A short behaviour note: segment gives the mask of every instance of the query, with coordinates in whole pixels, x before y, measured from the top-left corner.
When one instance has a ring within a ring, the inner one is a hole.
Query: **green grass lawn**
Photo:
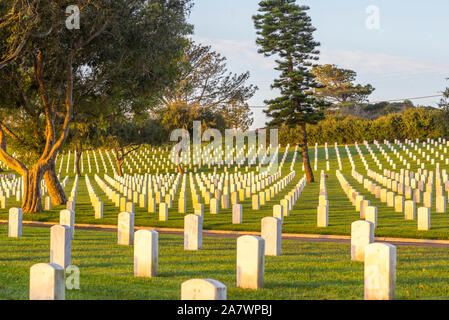
[[[80,290],[66,290],[66,299],[150,299],[180,299],[180,288],[183,281],[193,278],[212,278],[224,283],[228,289],[228,299],[249,299],[254,300],[277,299],[281,300],[294,299],[363,299],[363,263],[350,261],[350,245],[342,244],[310,243],[283,241],[282,257],[266,257],[264,290],[245,290],[235,287],[236,239],[203,238],[203,250],[195,252],[183,251],[183,238],[178,236],[160,235],[159,242],[159,274],[157,278],[133,278],[133,246],[125,247],[116,245],[116,233],[76,230],[76,239],[72,242],[72,264],[80,268]],[[397,247],[397,299],[449,299],[449,252],[445,249],[417,247]],[[49,229],[24,227],[24,237],[17,239],[7,238],[7,226],[0,226],[0,299],[28,299],[29,269],[34,263],[49,262]]]
[[[328,172],[327,186],[329,203],[329,228],[316,228],[316,210],[318,203],[319,181],[307,185],[290,216],[284,219],[283,232],[288,233],[303,233],[345,235],[350,235],[350,226],[352,222],[361,219],[344,193],[335,175],[335,171],[338,167],[334,145],[329,147],[330,170]],[[417,221],[406,221],[401,213],[396,213],[369,193],[351,177],[351,168],[345,148],[340,145],[339,152],[342,160],[343,168],[342,172],[347,180],[373,204],[378,208],[378,227],[375,232],[376,236],[414,238],[441,239],[449,239],[449,214],[437,214],[432,207],[431,230],[427,231],[417,231]],[[221,210],[219,215],[209,215],[209,206],[205,206],[204,229],[248,231],[260,231],[260,222],[263,217],[272,215],[272,206],[279,203],[285,194],[292,190],[303,175],[301,164],[299,152],[295,164],[296,177],[286,188],[259,211],[251,210],[251,199],[247,199],[243,204],[243,224],[232,225],[231,209]],[[119,209],[110,202],[95,181],[92,173],[90,179],[97,193],[104,203],[104,218],[100,220],[94,220],[94,212],[89,199],[85,182],[84,176],[80,177],[76,213],[76,222],[80,223],[116,225]],[[148,213],[146,209],[136,208],[135,226],[183,228],[184,215],[177,213],[177,196],[171,209],[169,209],[169,221],[163,222],[158,221],[158,213]],[[59,221],[59,211],[64,207],[55,207],[52,211],[24,216],[24,220],[49,221]],[[354,146],[349,146],[350,150],[358,172],[366,176],[366,172],[361,160]],[[326,169],[325,155],[324,148],[320,147],[318,151],[318,169],[315,174],[318,181],[320,171]],[[360,147],[371,169],[380,172],[365,146]],[[289,173],[294,149],[290,147],[283,169],[283,176]],[[386,169],[392,169],[375,145],[370,146]],[[187,181],[187,213],[193,213],[189,184]],[[65,190],[69,194],[74,180],[72,166],[70,172],[70,180]],[[62,168],[62,178],[66,177],[67,157],[65,157]],[[101,159],[97,156],[100,171],[99,175],[103,178],[104,170]],[[8,211],[3,209],[0,213],[0,219],[8,219]],[[8,202],[8,207],[21,205],[10,198]],[[315,149],[311,147],[310,156],[313,163]],[[87,156],[84,156],[84,169],[87,173]],[[92,155],[91,162],[93,172],[96,171]],[[417,170],[416,163],[412,165],[412,170]],[[109,165],[109,160],[105,156],[105,164]],[[112,171],[110,165],[108,173],[112,177]],[[426,166],[430,170],[430,163],[426,161]],[[391,153],[393,159],[398,163],[397,158]],[[447,168],[445,164],[441,163],[441,168]],[[390,151],[386,146],[382,145],[386,151]],[[280,157],[284,154],[282,148]],[[60,163],[55,167],[59,169]],[[402,150],[401,155],[406,155]]]

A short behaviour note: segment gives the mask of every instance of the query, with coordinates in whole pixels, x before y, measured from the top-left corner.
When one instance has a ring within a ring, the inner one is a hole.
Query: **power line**
[[[372,104],[374,103],[389,102],[399,102],[407,100],[418,100],[432,98],[439,97],[443,97],[443,94],[439,94],[439,95],[426,96],[409,98],[404,98],[388,100],[371,101],[368,103]],[[263,109],[268,108],[268,106],[249,106],[249,108],[254,108],[254,109],[258,108],[262,108]]]
[[[372,101],[369,103],[391,102],[401,101],[408,100],[417,100],[431,98],[438,97],[442,97],[443,95],[444,94],[440,94],[438,95],[426,96],[420,97],[408,98],[398,99],[388,100]]]

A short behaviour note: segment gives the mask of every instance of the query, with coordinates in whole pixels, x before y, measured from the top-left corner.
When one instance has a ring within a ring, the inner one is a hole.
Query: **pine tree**
[[[259,14],[253,16],[254,23],[258,37],[256,42],[259,47],[258,51],[267,57],[275,56],[277,65],[275,69],[280,72],[279,78],[275,80],[272,87],[280,91],[280,97],[264,102],[270,107],[265,112],[271,120],[267,125],[272,126],[279,126],[283,124],[289,127],[299,127],[302,137],[298,137],[298,142],[302,148],[302,157],[305,171],[308,182],[314,182],[314,176],[311,167],[308,152],[306,124],[313,124],[324,118],[325,103],[316,99],[313,94],[315,88],[321,87],[315,80],[311,70],[314,61],[318,60],[319,51],[315,48],[321,45],[313,39],[314,28],[311,23],[311,19],[306,12],[310,7],[297,5],[295,0],[266,0],[259,3]]]

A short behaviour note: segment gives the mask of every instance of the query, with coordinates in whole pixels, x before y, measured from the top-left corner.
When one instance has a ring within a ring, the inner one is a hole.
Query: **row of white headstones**
[[[125,159],[125,165],[131,173],[133,170],[129,163],[130,162],[139,170],[143,169],[146,170],[151,167],[154,169],[162,164],[163,168],[169,167],[173,170],[173,162],[161,154],[165,150],[162,148],[153,148],[145,147],[136,152],[134,156],[129,158]],[[100,172],[96,154],[98,152],[102,162],[105,173],[108,172],[108,167],[106,164],[102,151],[98,150],[99,151],[90,151],[93,154],[97,173]],[[116,174],[116,170],[108,150],[104,150],[114,174]],[[314,169],[317,170],[318,160],[317,156],[318,154],[318,145],[315,143],[315,158]],[[327,143],[325,144],[326,160],[326,171],[329,171],[329,161]],[[66,173],[70,173],[70,167],[71,151],[69,151],[67,155],[67,166]],[[89,173],[92,173],[89,151],[87,151],[81,156],[82,159],[84,154],[87,154],[89,170]],[[65,155],[62,153],[59,172],[61,174]],[[157,160],[155,154],[150,154],[150,152],[158,152],[159,160],[154,162],[148,157],[152,156],[152,159]],[[442,145],[447,143],[445,139],[438,138],[438,143]],[[81,171],[84,172],[84,161],[81,161]],[[437,143],[435,140],[427,139],[427,143]],[[206,156],[200,154],[195,157],[203,158]],[[394,151],[397,156],[403,161],[405,160]],[[257,154],[261,153],[262,148],[258,148]],[[339,170],[342,170],[341,164],[339,160]],[[389,161],[391,160],[388,155],[384,155]],[[410,144],[412,142],[407,139],[406,143]],[[114,152],[111,156],[116,160]],[[449,163],[449,159],[445,159],[447,164]],[[389,145],[388,140],[383,142]],[[164,148],[167,153],[169,148]],[[395,140],[395,143],[400,143],[399,141]],[[337,149],[337,160],[339,159]],[[56,158],[59,159],[59,153]],[[415,143],[419,143],[418,139]],[[376,140],[374,144],[378,144]],[[75,157],[73,157],[73,161],[75,161]],[[418,165],[420,161],[418,158]],[[403,164],[408,166],[410,164]]]
[[[14,197],[15,201],[20,202],[23,198],[23,180],[21,177],[17,178],[14,174],[8,174],[7,178],[4,176],[0,177],[0,209],[6,209],[8,206],[8,198]],[[41,182],[41,192],[40,194],[43,198],[47,192],[47,190],[44,179]],[[62,187],[65,187],[69,179],[67,176],[61,183]]]
[[[369,171],[366,161],[363,156],[363,155],[357,145],[356,146],[357,150],[358,150],[360,155],[362,158],[362,160]],[[375,161],[379,164],[378,160],[377,159],[372,151],[366,143],[365,141],[365,143],[370,153],[375,159]],[[326,209],[321,205],[321,201],[320,200],[320,205],[318,209],[321,212],[325,212],[322,210]],[[338,149],[336,146],[337,154],[337,158],[339,161],[340,166],[341,164],[340,158],[339,156]],[[327,145],[325,150],[326,152],[326,159],[328,159]],[[353,165],[354,166],[351,155],[350,157],[350,160]],[[349,155],[350,155],[348,148],[347,150]],[[318,220],[324,221],[324,219],[320,219]],[[286,154],[286,152],[284,155],[284,159]],[[324,227],[326,224],[327,223],[324,223]],[[295,156],[296,154],[296,149],[295,151]],[[436,201],[439,203],[440,203],[440,201]],[[317,153],[316,151],[315,156]],[[434,151],[433,149],[432,152]],[[292,165],[293,167],[293,162]],[[447,175],[446,178],[447,180]],[[319,225],[320,227],[320,222]]]
[[[177,159],[177,155],[172,154],[167,154],[169,151],[168,147],[164,148],[160,147],[156,149],[144,146],[129,157],[125,158],[123,165],[129,172],[145,172],[151,169],[156,170],[159,174],[159,170],[168,172],[168,169],[172,170],[176,169],[175,164],[180,160],[185,160],[185,151],[181,159]],[[270,145],[266,148],[260,145],[257,151],[255,146],[249,147],[246,153],[243,148],[233,150],[227,145],[225,155],[232,155],[232,158],[226,159],[227,169],[236,164],[238,168],[247,161],[249,167],[257,163],[257,159],[261,159],[256,169],[258,171],[268,157],[267,155],[271,153],[272,146]],[[192,170],[192,162],[197,164],[193,170],[201,169],[202,165],[208,164],[208,169],[213,165],[218,165],[219,169],[226,164],[223,158],[223,150],[213,151],[214,157],[207,150],[207,148],[203,148],[202,151],[194,151],[192,155],[192,160],[188,166],[188,169]],[[92,169],[90,152],[94,158],[96,173],[100,173],[100,167],[97,158],[96,153],[98,153],[102,162],[104,172],[108,173],[108,166],[104,156],[102,150],[85,151],[81,156],[80,162],[81,166],[80,171],[84,174],[84,155],[87,154],[88,173],[92,173]],[[73,172],[76,173],[76,151],[74,152],[75,156],[72,157],[72,151],[70,151],[66,154],[57,155],[56,160],[60,162],[59,169],[59,174],[61,174],[63,169],[64,160],[66,157],[66,168],[65,172],[68,174],[72,166],[71,159],[73,162]],[[105,150],[104,152],[114,175],[117,174],[114,163],[112,159],[117,160],[115,153]],[[273,152],[278,152],[279,148]],[[288,150],[289,145],[285,146]]]
[[[351,256],[354,261],[365,261],[365,299],[393,299],[395,287],[395,268],[396,254],[395,247],[388,244],[372,244],[374,237],[374,225],[368,221],[357,221],[352,224],[351,241]],[[65,299],[65,293],[64,270],[71,265],[71,243],[75,235],[75,212],[70,210],[62,210],[60,214],[60,224],[50,228],[50,263],[39,263],[32,266],[30,272],[29,297],[33,300],[42,300]],[[237,286],[244,289],[263,289],[264,275],[265,255],[274,256],[281,256],[282,230],[282,219],[275,217],[266,217],[261,220],[261,236],[247,235],[237,238]],[[158,268],[158,233],[153,230],[142,229],[134,232],[134,213],[124,212],[119,214],[117,232],[119,245],[134,245],[134,277],[156,277]],[[226,286],[218,281],[210,279],[193,279],[181,283],[181,299],[194,300],[215,299],[219,300],[226,299]],[[200,250],[202,246],[202,227],[203,217],[195,214],[185,215],[184,222],[184,250]],[[22,211],[18,208],[10,208],[8,237],[22,237]]]
[[[365,178],[354,170],[352,174],[355,179],[374,195],[390,207],[394,207],[396,212],[405,212],[406,218],[411,220],[415,219],[416,204],[421,202],[421,192],[424,192],[423,207],[431,209],[433,201],[433,190],[436,189],[436,213],[446,213],[446,198],[443,191],[449,192],[449,182],[447,173],[445,169],[442,170],[442,175],[441,177],[439,164],[435,163],[434,159],[427,156],[427,160],[432,160],[436,167],[436,172],[419,169],[417,172],[401,169],[399,174],[384,168],[383,175],[371,170],[367,164],[362,154],[360,155],[365,164],[367,175],[378,183],[386,187],[385,189]],[[418,229],[427,230],[425,226],[430,227],[427,222],[427,216],[423,213],[429,211],[419,208],[426,222],[418,223]],[[416,161],[416,156],[408,150],[406,153]],[[418,147],[409,141],[405,143]],[[441,149],[443,145],[435,142]],[[372,157],[376,159],[368,146]],[[384,153],[382,148],[378,146],[379,149]],[[396,191],[399,195],[394,195]],[[378,168],[382,169],[381,164]],[[432,154],[435,151],[431,150]]]
[[[395,148],[387,141],[383,141],[398,158],[402,165],[407,166],[407,170],[401,169],[401,175],[403,175],[405,170],[407,176],[409,176],[410,163],[415,162],[422,167],[419,167],[416,181],[423,180],[425,183],[426,179],[418,179],[423,175],[427,177],[429,173],[429,179],[433,180],[433,171],[428,172],[425,168],[425,163],[420,161],[422,160],[418,158],[421,154],[423,157],[422,161],[430,161],[432,166],[435,165],[437,176],[437,180],[441,180],[440,171],[440,166],[436,159],[430,155],[426,155],[417,145],[410,141],[405,142],[418,152],[418,156],[399,141],[396,142],[402,149],[410,159],[408,162]],[[435,154],[436,158],[440,157],[440,161],[445,161],[445,165],[449,164],[449,158],[445,158],[445,156],[437,151],[428,144],[424,142],[423,147],[427,146],[427,149],[430,150],[431,154]],[[375,140],[375,144],[394,171],[396,168],[396,164],[379,144]],[[366,147],[380,170],[384,168],[374,153],[369,145],[365,142]],[[369,170],[369,166],[359,147],[356,145],[357,150],[367,171]],[[437,142],[434,142],[435,147],[437,147],[445,153],[447,153],[447,148]],[[443,170],[443,182],[447,182],[448,178],[445,170]],[[413,179],[415,174],[414,172],[410,172],[410,179]],[[355,164],[351,162],[353,169],[355,169]]]
[[[406,220],[414,220],[418,210],[418,230],[430,230],[430,209],[433,203],[432,192],[434,187],[433,180],[433,171],[429,171],[429,177],[426,169],[423,173],[419,168],[417,174],[408,170],[401,169],[401,174],[384,169],[384,175],[378,174],[370,169],[359,147],[355,145],[367,171],[369,177],[374,179],[387,188],[382,188],[363,176],[353,169],[352,176],[370,192],[388,206],[394,208],[396,212],[404,212]],[[319,203],[317,210],[317,227],[328,227],[329,203],[327,199],[327,194],[324,171],[321,172]],[[441,179],[438,166],[437,165],[436,176],[436,213],[446,213],[446,198],[443,194],[443,188],[440,183],[445,182],[445,190],[449,193],[449,185],[448,176],[445,169],[442,170],[443,179]],[[369,201],[365,200],[364,196],[354,190],[350,195],[350,199],[359,211],[361,210],[361,218],[365,218],[364,211],[364,207],[369,206]],[[423,207],[416,209],[416,204],[421,202],[421,191],[424,191],[424,182],[428,181],[424,195]],[[381,169],[382,167],[376,157],[368,145],[366,145],[370,153]],[[354,162],[348,148],[347,149],[350,161],[354,167]],[[394,194],[398,191],[398,195]]]
[[[394,299],[395,295],[396,269],[396,247],[387,243],[374,243],[374,231],[377,225],[377,208],[370,206],[370,202],[357,192],[345,179],[341,172],[337,171],[337,177],[343,189],[363,220],[353,222],[351,226],[351,260],[363,261],[365,265],[365,299]],[[370,177],[375,178],[377,182],[388,188],[384,189],[364,177],[356,171],[348,148],[346,148],[353,168],[352,173],[353,177],[371,193],[389,206],[394,207],[396,212],[405,212],[405,219],[411,220],[415,219],[416,201],[420,202],[420,194],[424,185],[420,184],[421,189],[414,189],[409,186],[413,183],[414,173],[410,174],[401,169],[401,174],[395,174],[388,170],[384,170],[386,176],[379,175],[370,169],[360,150],[357,145],[356,147]],[[424,197],[424,207],[418,208],[418,230],[430,230],[430,209],[432,202],[433,176],[429,174],[430,179]],[[442,193],[442,188],[440,184],[439,168],[437,165],[437,212],[446,212],[446,200]],[[376,157],[367,145],[371,155],[380,169],[382,168]],[[427,177],[427,172],[424,172],[422,180],[417,180],[425,182]],[[424,167],[422,163],[417,176],[419,177]],[[389,188],[401,194],[396,196],[393,191],[389,192]],[[404,198],[413,198],[413,199],[404,202]],[[425,160],[434,162],[428,156]],[[396,166],[391,160],[390,165]],[[400,161],[404,160],[398,156]],[[410,151],[409,156],[413,156]]]
[[[431,162],[431,166],[436,164],[438,167],[437,159],[432,158],[431,155],[427,154],[418,145],[419,141],[417,138],[416,143],[409,140],[404,141],[406,144],[411,146],[414,150],[418,152],[418,155],[413,154],[413,152],[405,147],[399,140],[395,140],[394,143],[400,146],[406,153],[410,160],[416,162],[423,170],[425,167],[425,161]],[[427,142],[423,142],[423,149],[424,147],[447,165],[449,164],[449,158],[446,158],[444,154],[447,154],[449,145],[449,141],[440,138],[437,140],[427,139]],[[410,169],[411,165],[394,147],[389,141],[384,140],[384,144],[386,144],[401,163],[404,166],[408,169]],[[380,145],[378,141],[374,140],[373,144],[378,147],[382,154],[393,169],[396,169],[397,165]],[[379,169],[382,169],[382,165],[375,154],[370,147],[367,141],[364,141],[364,143]],[[326,171],[330,171],[328,148],[327,142],[324,147],[326,163]],[[314,169],[316,172],[318,169],[318,144],[315,144]],[[335,143],[335,147],[339,170],[342,171],[342,165],[337,143]],[[348,145],[344,145],[345,149],[347,152],[352,168],[355,168],[355,164],[352,158]],[[359,147],[357,142],[355,142],[355,147],[362,159],[363,164],[367,167],[368,166]],[[420,160],[419,157],[423,157]],[[304,171],[304,166],[302,168]]]
[[[14,174],[10,174],[6,175],[2,174],[1,176],[0,174],[0,209],[6,209],[8,204],[8,199],[12,196],[16,196],[16,199],[17,198],[19,202],[21,198],[20,187],[21,179],[16,179],[15,175]]]
[[[97,219],[102,217],[102,205],[101,201],[98,201],[99,199],[95,194],[95,192],[90,192],[93,190],[92,186],[88,186],[88,188],[91,199],[94,199],[93,204],[96,214]],[[321,200],[320,200],[320,204],[318,208],[318,211],[322,213],[318,215],[322,217],[327,217],[328,214],[323,214],[324,212],[328,212],[328,208],[324,208],[329,205],[323,206],[322,204],[322,200]],[[443,204],[441,205],[437,205],[437,210],[438,212],[443,211],[445,211],[445,206],[444,201],[439,201],[442,200],[437,198],[437,204]],[[70,202],[73,202],[73,198],[76,197],[77,182],[77,178],[72,189],[71,200]],[[50,211],[51,207],[51,199],[52,198],[48,197],[45,200],[45,209]],[[356,148],[357,148],[362,159],[367,169],[368,170],[370,169],[369,168],[366,163],[366,161],[363,155],[357,145],[356,144]],[[446,181],[446,190],[448,190],[449,185],[449,181],[447,181],[447,175],[443,169],[443,181]],[[327,226],[326,219],[321,218],[317,219],[322,222],[317,224],[319,225],[317,226]],[[122,211],[126,210],[134,212],[134,209],[130,210],[127,207],[125,201],[125,205],[120,205]],[[352,157],[348,149],[347,149],[349,157],[350,160],[354,167]],[[145,198],[142,200],[142,195],[140,195],[140,203],[144,203],[147,202],[146,199]],[[431,195],[430,193],[430,198],[425,193],[424,198],[426,203],[426,199],[430,199],[431,203]],[[255,194],[253,197],[253,203],[257,203],[257,197]],[[372,151],[369,147],[369,145],[367,145],[368,150],[370,151],[371,155],[375,157],[375,156]],[[287,154],[287,148],[286,151],[282,160],[282,164]],[[437,187],[437,197],[441,196],[438,192],[439,189]],[[206,204],[210,204],[207,202],[209,202],[207,197],[205,197],[206,203]],[[338,147],[337,150],[337,159],[340,159],[338,152]],[[66,181],[67,182],[68,179],[67,176],[63,183],[65,185]],[[135,189],[135,185],[133,182],[132,187],[133,188],[131,189]],[[156,210],[155,209],[155,206],[150,206],[153,207],[152,211]],[[132,198],[132,194],[131,197],[128,193],[128,198]],[[135,202],[139,202],[138,197],[135,201]],[[426,171],[425,169],[424,172],[424,176],[425,178]],[[259,193],[259,198],[264,195],[260,194]],[[175,195],[170,195],[173,200],[174,196]],[[320,194],[320,199],[324,196]],[[155,203],[157,203],[161,201],[157,201],[158,200],[158,198]],[[326,149],[326,157],[327,155],[327,147]],[[296,148],[295,150],[295,158],[296,156]],[[120,177],[116,177],[116,179],[120,179]],[[233,205],[236,204],[233,200]],[[255,208],[257,208],[257,205],[254,205]],[[294,164],[294,162],[292,162],[292,167]],[[393,189],[395,189],[395,187],[393,184]],[[6,197],[4,203],[6,204]],[[433,174],[433,171],[429,173]],[[196,174],[196,178],[198,179],[198,177]],[[439,178],[437,178],[437,181],[439,181]],[[171,204],[171,200],[168,202]],[[151,202],[152,201],[148,201],[150,204]],[[239,189],[238,191],[243,191]],[[401,191],[398,192],[401,194]],[[172,206],[170,205],[169,205],[170,208]],[[429,148],[429,144],[427,147]],[[406,185],[406,189],[407,191],[407,187]],[[134,190],[134,194],[136,191]],[[203,192],[203,196],[204,198],[204,194]],[[325,201],[328,199],[324,199]],[[93,193],[94,195],[92,198]],[[434,152],[434,150],[431,151]],[[403,170],[400,171],[403,172]],[[6,207],[6,205],[3,206]],[[410,143],[412,142],[407,142]],[[320,192],[321,194],[321,189]]]
[[[243,201],[252,195],[252,206],[254,210],[259,210],[260,206],[269,201],[293,180],[295,172],[293,171],[278,182],[274,182],[281,177],[280,170],[274,174],[267,176],[267,172],[254,176],[254,171],[241,176],[241,171],[236,174],[211,174],[207,176],[203,173],[193,175],[190,171],[189,176],[194,209],[202,215],[204,211],[204,206],[200,201],[200,197],[194,181],[197,180],[205,204],[210,206],[211,214],[218,214],[218,205],[221,197],[222,208],[226,210],[229,206],[229,196],[235,213],[234,217],[241,216],[241,204],[239,209],[239,201]],[[111,201],[122,211],[128,211],[134,213],[134,203],[143,208],[148,207],[148,212],[156,212],[156,204],[159,204],[160,221],[167,220],[167,210],[171,207],[177,191],[181,175],[154,175],[117,177],[112,178],[105,174],[105,182],[95,174],[95,180]],[[101,220],[103,203],[96,193],[88,177],[86,177],[86,183],[96,218]],[[186,213],[186,176],[183,176],[178,208],[179,213]],[[288,212],[293,195],[290,191],[281,201],[284,211]],[[280,165],[281,169],[286,157],[286,151]],[[241,223],[241,219],[234,218],[233,223]],[[275,183],[272,187],[268,188],[271,183]],[[294,156],[296,159],[296,150]],[[267,190],[263,190],[266,186]]]
[[[435,163],[435,159],[427,155],[427,161],[431,160],[434,164],[436,169],[435,173],[434,171],[421,170],[424,168],[419,168],[417,173],[409,170],[400,169],[400,174],[386,169],[383,170],[385,176],[393,178],[400,183],[403,190],[403,185],[410,186],[414,189],[418,188],[423,191],[424,184],[427,180],[427,191],[432,191],[434,186],[433,183],[436,179],[436,186],[437,195],[442,195],[442,189],[441,182],[445,183],[445,188],[449,190],[448,175],[445,169],[442,170],[442,178],[441,176],[439,163]],[[361,159],[365,166],[365,168],[369,175],[376,175],[377,173],[370,169],[365,158],[358,147],[356,146]],[[367,144],[367,148],[374,160],[378,165],[379,169],[382,169],[382,166],[373,152],[371,148]],[[415,160],[412,161],[419,161],[414,154],[403,145],[403,149],[406,150],[407,154]],[[386,153],[380,145],[377,145],[382,154],[386,155]],[[354,171],[355,166],[350,155],[350,160]],[[393,160],[389,160],[391,166],[396,165]],[[411,142],[407,142],[416,148],[418,147]],[[405,161],[405,164],[411,164],[405,160],[400,159],[400,161]],[[393,152],[397,151],[392,147]],[[439,145],[441,149],[443,145]],[[427,145],[428,149],[431,146]],[[434,150],[431,151],[433,154]],[[400,142],[398,142],[401,146]]]
[[[366,220],[355,221],[351,225],[351,260],[364,262],[364,297],[368,300],[390,300],[395,298],[396,276],[396,247],[388,243],[374,243],[374,232],[377,222],[377,208],[369,205],[369,200],[364,200],[356,202],[355,199],[360,200],[360,196],[356,190],[349,184],[340,171],[337,171],[337,177],[343,189],[349,198],[356,207],[356,210],[361,212],[361,218]]]

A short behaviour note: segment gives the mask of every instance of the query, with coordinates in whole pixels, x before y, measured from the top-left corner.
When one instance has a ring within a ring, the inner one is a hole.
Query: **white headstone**
[[[103,217],[103,202],[99,201],[95,204],[94,211],[95,209],[95,219],[102,219]]]
[[[168,219],[168,204],[163,202],[162,201],[159,205],[159,221],[167,221]]]
[[[374,242],[374,226],[372,222],[366,221],[356,221],[351,224],[351,260],[364,262],[365,248],[366,246]]]
[[[264,258],[265,248],[264,241],[261,237],[246,235],[247,236],[242,236],[237,239],[237,287],[248,289],[259,289],[263,288],[264,276]]]
[[[232,223],[235,224],[241,224],[242,222],[242,214],[243,208],[242,204],[233,204],[232,209]]]
[[[201,216],[193,214],[189,214],[184,217],[184,250],[200,250],[202,247],[202,222],[203,218]]]
[[[118,244],[121,245],[131,245],[133,244],[134,236],[134,214],[132,213],[127,212],[123,212],[118,215]]]
[[[65,300],[65,277],[64,268],[56,264],[46,263],[39,263],[33,265],[30,269],[29,296],[29,300]]]
[[[227,289],[225,285],[220,282],[216,280],[210,279],[192,279],[186,281],[182,283],[181,288],[181,300],[227,300]]]
[[[61,225],[56,225],[50,228],[50,263],[59,265],[60,267],[64,268],[68,267],[71,263],[71,231],[69,227]]]
[[[405,202],[405,219],[408,220],[415,220],[416,212],[416,205],[414,201],[412,200],[408,200],[406,201]]]
[[[254,194],[252,197],[252,209],[255,210],[260,210],[260,203],[259,196],[258,194]]]
[[[284,218],[283,206],[279,205],[274,205],[273,208],[273,217],[277,218],[281,220],[282,223]]]
[[[157,277],[158,261],[158,233],[153,230],[140,230],[135,232],[134,237],[134,276],[139,277]]]
[[[45,198],[45,210],[47,211],[51,210],[52,206],[51,205],[51,198],[52,197],[48,196],[46,197]]]
[[[64,225],[70,228],[71,234],[71,239],[74,239],[75,227],[75,212],[70,210],[63,210],[61,211],[60,212],[60,225]]]
[[[430,225],[431,223],[430,218],[431,220],[430,208],[424,207],[422,207],[418,209],[418,230],[430,230]]]
[[[23,212],[21,208],[11,208],[9,211],[9,221],[8,236],[11,237],[21,237],[22,235],[22,228]]]
[[[261,236],[265,242],[265,255],[272,256],[277,256],[281,255],[282,231],[282,223],[280,219],[273,217],[266,217],[261,220]]]
[[[372,206],[365,208],[365,220],[370,222],[373,223],[374,229],[377,227],[377,208]]]
[[[210,201],[210,213],[213,214],[218,214],[219,212],[219,200],[216,198],[211,198]]]
[[[437,196],[436,199],[436,212],[439,213],[446,213],[446,205],[447,201],[445,196]]]
[[[319,205],[317,209],[317,227],[328,227],[328,205]]]
[[[396,265],[396,247],[387,243],[374,243],[365,247],[364,276],[364,296],[365,300],[391,300],[395,299]]]

